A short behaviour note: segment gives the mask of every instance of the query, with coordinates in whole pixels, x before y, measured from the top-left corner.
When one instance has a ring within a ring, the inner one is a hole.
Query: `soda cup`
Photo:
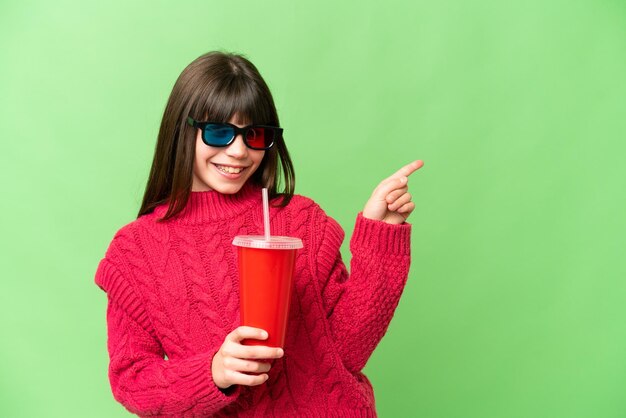
[[[240,310],[241,324],[266,330],[269,337],[265,340],[244,339],[241,344],[250,345],[264,345],[272,347],[283,347],[291,297],[293,274],[297,249],[303,248],[302,241],[298,238],[279,236],[272,236],[268,239],[263,236],[236,236],[232,244],[238,247],[238,263],[240,283]]]

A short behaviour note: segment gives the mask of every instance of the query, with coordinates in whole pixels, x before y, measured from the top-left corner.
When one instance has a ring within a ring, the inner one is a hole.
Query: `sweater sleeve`
[[[109,378],[114,398],[130,411],[140,416],[207,416],[215,413],[237,399],[240,390],[238,385],[225,393],[214,384],[211,373],[212,359],[217,349],[180,359],[165,359],[165,354],[133,289],[124,279],[118,270],[106,258],[100,263],[96,276],[96,283],[108,293],[107,321],[108,333],[108,348],[110,360],[109,371]]]
[[[319,226],[322,231],[317,256],[318,276],[322,284],[321,292],[325,310],[335,344],[346,368],[354,373],[360,372],[387,330],[404,288],[408,275],[410,260],[410,224],[393,225],[365,218],[359,212],[350,244],[352,256],[349,275],[346,269],[339,251],[344,236],[343,231],[336,221],[326,216]]]

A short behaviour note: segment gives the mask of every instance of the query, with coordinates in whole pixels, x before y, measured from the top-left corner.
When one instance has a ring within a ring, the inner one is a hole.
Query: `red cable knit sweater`
[[[125,226],[117,232],[96,272],[95,281],[108,295],[108,347],[110,358],[109,377],[114,397],[130,411],[141,416],[161,417],[184,416],[259,416],[376,416],[372,386],[361,370],[386,331],[406,282],[410,258],[410,224],[392,225],[358,216],[350,248],[352,253],[351,274],[347,273],[339,251],[344,235],[342,228],[310,199],[296,195],[286,208],[271,208],[272,234],[300,237],[305,245],[297,256],[293,290],[283,357],[274,361],[266,383],[252,387],[235,385],[224,393],[214,384],[211,374],[211,361],[227,334],[240,325],[238,276],[233,236],[241,234],[260,234],[263,228],[261,194],[258,188],[246,185],[237,195],[223,195],[217,192],[192,192],[188,205],[180,215],[164,223],[155,222],[167,211],[165,204]]]

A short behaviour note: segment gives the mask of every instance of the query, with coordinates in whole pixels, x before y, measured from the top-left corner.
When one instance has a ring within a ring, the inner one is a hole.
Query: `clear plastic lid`
[[[236,236],[234,239],[232,244],[236,246],[251,248],[272,249],[281,249],[286,250],[303,248],[303,244],[300,238],[280,236],[271,236],[270,240],[266,240],[264,236],[249,235],[247,236]]]

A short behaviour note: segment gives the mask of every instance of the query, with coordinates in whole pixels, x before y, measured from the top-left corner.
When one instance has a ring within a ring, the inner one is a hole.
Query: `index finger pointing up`
[[[392,178],[395,177],[403,177],[401,176],[407,177],[414,172],[423,166],[424,164],[422,160],[416,160],[404,166],[391,176]]]

